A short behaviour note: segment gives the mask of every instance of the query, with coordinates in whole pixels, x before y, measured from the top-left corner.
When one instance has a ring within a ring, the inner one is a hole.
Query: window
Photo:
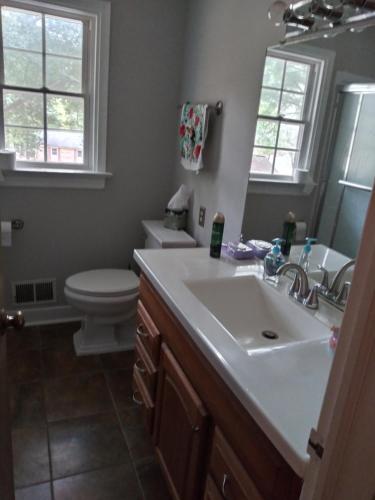
[[[2,35],[1,39],[0,62],[2,114],[0,118],[0,146],[16,151],[17,170],[57,172],[61,171],[100,173],[105,171],[106,94],[107,90],[108,61],[98,55],[107,53],[109,36],[109,11],[96,0],[92,2],[93,9],[89,12],[64,7],[54,0],[44,3],[21,0],[0,1],[1,27]],[[78,7],[88,3],[77,0],[73,6]]]
[[[250,173],[251,178],[292,179],[295,168],[309,169],[309,161],[314,130],[314,122],[319,94],[320,71],[323,61],[317,61],[304,56],[274,50],[268,52],[265,63],[254,145]]]

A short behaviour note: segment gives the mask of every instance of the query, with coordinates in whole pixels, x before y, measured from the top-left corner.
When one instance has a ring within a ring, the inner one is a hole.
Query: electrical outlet
[[[201,227],[204,227],[205,223],[206,208],[201,206],[199,210],[199,218],[198,222]]]

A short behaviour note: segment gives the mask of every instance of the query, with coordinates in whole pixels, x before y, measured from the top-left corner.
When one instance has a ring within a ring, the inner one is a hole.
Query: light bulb
[[[288,8],[288,6],[284,1],[280,0],[276,0],[270,7],[268,11],[268,19],[277,27],[282,25],[284,21],[284,16],[285,12]]]

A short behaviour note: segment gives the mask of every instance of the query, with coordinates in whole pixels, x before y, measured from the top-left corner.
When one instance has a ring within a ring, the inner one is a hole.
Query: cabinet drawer
[[[226,500],[261,500],[262,498],[249,475],[246,471],[233,450],[227,442],[220,430],[216,426],[213,442],[209,466],[209,471],[216,484],[222,496]]]
[[[145,307],[140,300],[137,307],[137,328],[136,330],[137,338],[139,338],[149,355],[153,363],[157,367],[159,363],[160,349],[161,339],[159,331],[152,320]]]
[[[133,401],[141,407],[145,426],[149,433],[152,433],[153,425],[154,409],[154,405],[148,394],[148,392],[138,372],[134,370],[133,375]]]
[[[137,338],[136,342],[135,351],[135,355],[134,372],[137,372],[142,380],[147,390],[150,399],[154,402],[155,396],[155,392],[157,375],[157,371],[146,350],[140,338]]]
[[[204,495],[204,500],[223,500],[223,498],[215,483],[215,482],[211,476],[212,475],[208,475],[207,477],[205,490]]]

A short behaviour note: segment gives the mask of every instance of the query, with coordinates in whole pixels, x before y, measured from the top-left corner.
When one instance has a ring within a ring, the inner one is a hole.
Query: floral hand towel
[[[203,167],[202,156],[207,133],[208,119],[208,104],[196,104],[196,105],[185,103],[182,108],[179,132],[180,140],[181,162],[184,168],[198,173]]]

